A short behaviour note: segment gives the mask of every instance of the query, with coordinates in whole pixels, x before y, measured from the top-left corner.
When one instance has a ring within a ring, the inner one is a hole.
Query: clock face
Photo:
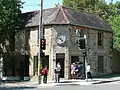
[[[58,36],[57,35],[56,42],[59,44],[63,44],[66,40],[66,36],[62,35]]]

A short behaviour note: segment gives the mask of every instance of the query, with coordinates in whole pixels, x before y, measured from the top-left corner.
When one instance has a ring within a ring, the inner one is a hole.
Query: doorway
[[[57,53],[56,56],[56,64],[59,62],[61,66],[60,77],[63,78],[64,78],[64,67],[65,63],[64,65],[65,58],[65,54]]]
[[[34,56],[34,60],[33,69],[33,75],[35,75],[33,76],[38,75],[38,56]],[[46,66],[47,66],[48,71],[49,69],[49,56],[44,56],[44,58],[41,58],[42,68]]]
[[[102,56],[98,56],[98,72],[100,73],[104,73],[104,57]]]

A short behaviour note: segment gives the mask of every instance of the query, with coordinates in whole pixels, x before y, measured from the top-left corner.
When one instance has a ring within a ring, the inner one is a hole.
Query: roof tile
[[[43,23],[44,25],[49,24],[69,24],[83,26],[95,28],[109,31],[112,31],[111,27],[106,23],[108,22],[103,21],[100,17],[96,15],[83,12],[77,12],[74,10],[69,8],[63,7],[55,7],[57,8],[53,8],[45,9],[43,11]],[[26,24],[26,27],[36,26],[39,25],[39,18],[40,14],[39,11],[34,11],[32,12],[23,13],[22,15],[23,19]]]

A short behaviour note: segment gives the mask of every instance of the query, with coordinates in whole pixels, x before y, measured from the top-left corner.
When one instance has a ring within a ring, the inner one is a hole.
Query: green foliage
[[[10,37],[11,33],[16,32],[14,31],[18,30],[18,27],[19,29],[21,25],[20,22],[21,22],[20,18],[21,10],[20,10],[22,3],[20,0],[0,0],[0,49],[3,47],[4,47],[5,43]],[[0,50],[0,53],[1,53],[2,50]]]
[[[109,18],[109,16],[113,14],[115,10],[112,9],[111,11],[111,7],[108,7],[110,6],[106,3],[105,2],[104,0],[99,1],[101,0],[63,0],[63,6],[65,6],[76,10],[77,11],[82,11],[91,13],[99,15],[101,17],[105,20]]]
[[[112,28],[114,32],[113,37],[114,44],[113,45],[114,48],[120,51],[120,2],[116,2],[115,4],[110,4],[109,6],[112,8],[114,8],[115,12],[114,15],[113,15],[110,17],[109,17],[108,21]],[[114,9],[110,9],[112,10]]]
[[[114,3],[109,3],[109,4],[104,1],[106,0],[63,0],[63,6],[71,8],[77,11],[82,11],[95,14],[99,15],[99,16],[110,24],[114,32],[114,36],[113,34],[114,38],[113,37],[114,41],[113,39],[114,42],[114,48],[117,48],[115,49],[120,50],[120,2],[117,2],[113,4]],[[118,10],[119,8],[119,12]]]

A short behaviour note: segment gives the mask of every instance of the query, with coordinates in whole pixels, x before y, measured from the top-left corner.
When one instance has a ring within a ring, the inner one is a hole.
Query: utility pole
[[[42,66],[41,61],[42,63],[41,56],[41,47],[40,43],[41,45],[41,40],[43,37],[43,26],[42,22],[43,10],[43,0],[40,0],[40,9],[39,22],[39,28],[38,33],[39,39],[38,37],[39,41],[39,47],[38,60],[38,83],[41,84],[41,78],[42,80],[41,73]]]
[[[84,76],[86,81],[88,81],[87,72],[87,62],[86,58],[87,54],[87,42],[86,35],[83,36],[85,37],[80,37],[78,40],[78,46],[80,50],[82,50],[83,55],[83,59],[84,71]]]
[[[87,62],[86,58],[87,54],[87,49],[86,45],[87,47],[87,42],[86,35],[84,35],[85,43],[85,52],[84,50],[85,54],[83,57],[84,57],[84,65],[85,69],[84,67],[85,76],[85,80],[88,81],[87,70]]]
[[[2,80],[3,72],[3,56],[4,55],[0,54],[0,86],[2,84]]]

